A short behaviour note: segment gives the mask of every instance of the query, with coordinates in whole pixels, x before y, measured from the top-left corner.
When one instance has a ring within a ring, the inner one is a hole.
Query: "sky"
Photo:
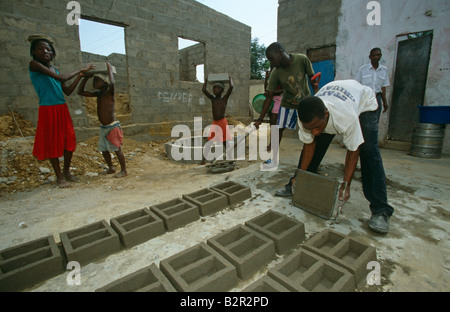
[[[260,44],[267,46],[277,40],[277,16],[278,0],[195,0],[209,7],[249,26],[252,28],[252,38],[258,38]],[[112,53],[118,53],[125,54],[124,33],[124,28],[98,23],[80,19],[80,36],[81,50],[87,52],[103,55],[108,55]],[[179,44],[181,48],[190,44],[182,41]]]

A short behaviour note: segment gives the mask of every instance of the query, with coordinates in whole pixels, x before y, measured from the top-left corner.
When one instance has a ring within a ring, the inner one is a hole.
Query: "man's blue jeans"
[[[383,213],[390,217],[395,210],[387,203],[386,178],[383,163],[378,146],[378,111],[363,112],[359,118],[362,131],[365,142],[360,147],[360,159],[363,191],[366,198],[369,201],[372,214],[378,214]],[[316,172],[318,167],[322,160],[335,135],[323,133],[316,137],[316,150],[310,165],[307,171],[312,172]],[[298,168],[300,168],[302,156],[301,154]]]
[[[361,171],[363,191],[366,198],[370,203],[370,208],[372,213],[375,214],[383,213],[390,217],[395,210],[387,203],[386,178],[383,163],[378,146],[378,112],[376,111],[362,113],[359,118],[362,131],[365,142],[360,147],[360,157]]]

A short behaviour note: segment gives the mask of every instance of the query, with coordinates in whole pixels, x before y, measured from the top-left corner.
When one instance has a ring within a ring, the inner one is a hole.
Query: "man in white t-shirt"
[[[343,182],[340,187],[339,200],[346,201],[350,196],[350,187],[359,157],[361,164],[361,172],[364,195],[369,202],[372,216],[369,222],[369,228],[376,232],[386,234],[389,229],[389,219],[395,210],[387,203],[386,179],[382,160],[378,146],[378,119],[377,112],[378,104],[371,88],[362,85],[354,80],[333,81],[320,89],[316,96],[304,98],[299,104],[298,113],[300,124],[299,137],[304,145],[298,168],[310,172],[315,172],[327,150],[334,135],[339,134],[343,136],[343,143],[347,149]],[[295,176],[284,189],[285,195],[291,191]]]
[[[380,117],[382,109],[385,113],[389,106],[387,101],[386,94],[386,88],[390,86],[389,75],[386,66],[379,64],[382,56],[382,52],[380,48],[375,48],[371,50],[369,57],[371,63],[364,65],[358,69],[355,80],[362,84],[371,88],[376,94],[378,105],[378,118]]]

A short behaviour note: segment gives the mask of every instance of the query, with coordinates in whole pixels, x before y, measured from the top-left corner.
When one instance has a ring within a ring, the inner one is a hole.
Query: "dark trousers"
[[[381,114],[381,113],[383,109],[382,97],[382,93],[377,93],[376,96],[377,101],[378,105],[377,113],[378,119],[379,121]]]
[[[384,168],[380,152],[378,146],[378,111],[363,112],[359,118],[362,131],[365,142],[360,147],[360,158],[362,182],[363,190],[365,198],[370,202],[370,209],[373,214],[383,213],[390,217],[395,210],[387,203],[386,178]],[[335,135],[323,133],[315,138],[316,142],[316,149],[312,160],[307,170],[315,173]],[[302,151],[298,166],[300,168],[303,155]]]

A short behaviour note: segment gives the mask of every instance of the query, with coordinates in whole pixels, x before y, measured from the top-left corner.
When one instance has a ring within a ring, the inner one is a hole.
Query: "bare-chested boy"
[[[229,88],[226,94],[222,98],[222,94],[224,91],[224,84],[221,82],[217,82],[213,84],[213,96],[207,90],[208,79],[206,77],[202,90],[205,95],[211,100],[212,106],[213,121],[213,125],[220,127],[222,131],[222,137],[218,136],[213,127],[211,131],[210,135],[208,139],[209,141],[213,140],[218,142],[222,142],[226,148],[226,142],[233,140],[229,132],[227,120],[225,114],[227,103],[230,96],[234,87],[232,80],[229,74]],[[205,154],[203,157],[201,164],[203,165],[206,163]]]
[[[102,154],[109,168],[101,173],[104,174],[114,174],[116,171],[113,165],[110,152],[115,152],[118,158],[121,167],[121,171],[113,176],[119,178],[127,176],[127,173],[124,154],[121,149],[123,142],[123,132],[121,128],[120,123],[115,116],[114,82],[114,78],[111,66],[107,61],[106,63],[108,70],[108,76],[101,74],[84,74],[84,78],[81,83],[78,90],[78,95],[89,97],[97,97],[97,113],[100,123],[101,123],[98,149]],[[87,80],[93,76],[93,87],[100,91],[92,92],[86,91],[84,90]]]

